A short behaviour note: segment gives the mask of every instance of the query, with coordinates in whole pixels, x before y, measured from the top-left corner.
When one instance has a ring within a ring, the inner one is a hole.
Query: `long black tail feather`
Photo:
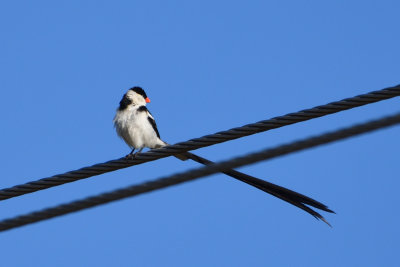
[[[306,205],[331,213],[336,213],[331,210],[325,205],[320,202],[313,199],[304,195],[291,190],[260,179],[234,170],[229,170],[221,172],[223,173],[248,184],[285,201],[305,211],[314,217],[323,221],[330,226],[329,222],[320,214]],[[192,153],[187,152],[180,155],[182,156],[191,159],[197,162],[205,165],[209,165],[215,163]]]

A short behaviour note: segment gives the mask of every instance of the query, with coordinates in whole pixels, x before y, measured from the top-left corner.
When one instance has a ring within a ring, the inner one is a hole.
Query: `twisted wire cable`
[[[347,138],[400,123],[400,112],[396,114],[346,128],[316,136],[300,140],[272,148],[263,150],[217,163],[207,166],[175,174],[155,180],[143,183],[138,185],[134,185],[79,200],[33,212],[0,221],[0,231],[4,231],[29,224],[74,212],[104,204],[125,198],[145,193],[190,181],[222,171],[254,163],[262,160],[266,160],[313,147]],[[320,219],[329,224],[318,212],[315,218]]]
[[[400,85],[387,88],[349,98],[293,113],[282,116],[275,117],[269,120],[265,120],[209,135],[157,149],[154,149],[147,152],[138,154],[136,158],[132,160],[128,160],[122,158],[94,165],[65,173],[18,185],[0,190],[0,201],[60,185],[121,169],[166,157],[173,155],[177,155],[187,151],[209,146],[277,128],[335,113],[357,107],[392,98],[400,95]]]

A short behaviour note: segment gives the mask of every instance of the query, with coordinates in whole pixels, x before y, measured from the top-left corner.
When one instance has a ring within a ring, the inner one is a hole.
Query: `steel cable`
[[[5,231],[14,228],[59,216],[129,197],[160,189],[170,186],[190,181],[219,172],[265,160],[270,159],[298,151],[343,139],[400,123],[400,113],[389,116],[335,131],[297,141],[272,148],[263,150],[253,153],[217,163],[209,166],[194,169],[137,185],[134,185],[98,195],[67,203],[7,219],[0,221],[0,231]],[[329,224],[324,218],[315,217],[318,218]]]
[[[127,160],[123,158],[102,163],[61,174],[22,184],[0,190],[0,201],[56,186],[102,174],[120,169],[170,156],[224,142],[292,124],[309,120],[338,112],[392,98],[400,95],[400,85],[395,86],[345,99],[338,101],[293,113],[254,123],[209,135],[157,149],[154,149],[147,152],[138,154],[136,158],[132,160]]]

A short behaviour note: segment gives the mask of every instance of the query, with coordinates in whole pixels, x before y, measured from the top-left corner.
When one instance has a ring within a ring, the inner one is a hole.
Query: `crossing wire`
[[[167,187],[178,184],[190,181],[222,171],[254,163],[262,160],[266,160],[313,147],[347,138],[400,123],[400,112],[396,114],[346,128],[316,136],[300,140],[287,144],[245,155],[204,167],[194,169],[137,185],[134,185],[98,195],[37,211],[0,221],[0,231],[4,231],[63,215],[104,204],[114,201]],[[329,224],[324,218],[315,216]]]
[[[392,98],[400,95],[400,85],[387,88],[349,98],[293,113],[282,116],[275,117],[269,120],[265,120],[209,135],[157,149],[144,153],[138,154],[136,158],[132,160],[127,160],[123,158],[102,163],[61,174],[22,184],[0,190],[0,201],[60,185],[121,169],[166,157],[224,142],[292,124],[305,121],[357,107]]]

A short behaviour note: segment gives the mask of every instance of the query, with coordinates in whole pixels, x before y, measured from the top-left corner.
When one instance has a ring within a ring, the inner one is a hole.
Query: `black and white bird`
[[[142,151],[144,147],[153,148],[159,148],[164,146],[167,144],[161,140],[154,118],[149,111],[146,106],[150,101],[145,92],[141,87],[133,87],[124,95],[121,101],[114,120],[114,124],[118,135],[133,149],[128,156],[133,156]],[[134,155],[133,152],[137,149],[138,150]]]
[[[160,137],[155,120],[145,105],[151,101],[141,87],[131,87],[123,97],[118,108],[113,121],[118,135],[121,137],[132,150],[125,158],[129,159],[133,158],[145,148],[160,148],[167,145]],[[223,171],[223,173],[255,187],[287,202],[307,212],[316,218],[320,219],[329,225],[322,215],[309,207],[309,206],[333,213],[327,206],[311,198],[291,190],[260,179],[234,170]],[[189,152],[174,156],[182,160],[191,159],[205,165],[211,165],[213,162]],[[138,152],[134,153],[135,149]]]

